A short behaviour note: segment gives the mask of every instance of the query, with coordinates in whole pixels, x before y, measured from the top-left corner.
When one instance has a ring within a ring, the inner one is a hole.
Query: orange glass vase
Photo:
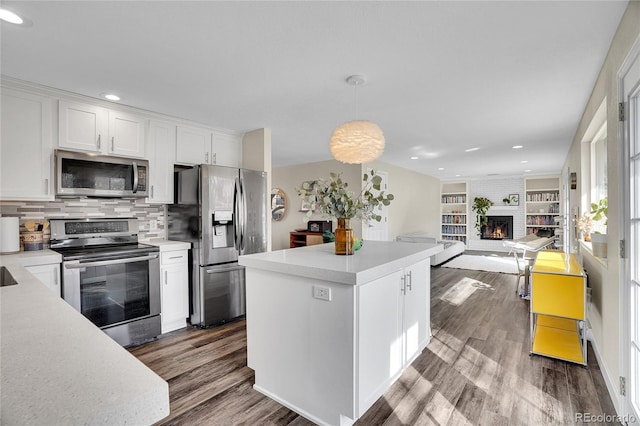
[[[352,255],[354,252],[354,236],[353,231],[350,224],[350,219],[346,218],[338,218],[338,224],[334,234],[335,234],[335,255]]]

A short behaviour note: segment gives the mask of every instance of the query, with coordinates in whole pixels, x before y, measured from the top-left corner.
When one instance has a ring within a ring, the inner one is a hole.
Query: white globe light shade
[[[338,126],[333,132],[330,141],[330,152],[335,159],[341,162],[353,164],[367,163],[377,158],[383,153],[385,145],[385,141],[383,133],[379,126],[374,123],[367,121],[351,121]]]

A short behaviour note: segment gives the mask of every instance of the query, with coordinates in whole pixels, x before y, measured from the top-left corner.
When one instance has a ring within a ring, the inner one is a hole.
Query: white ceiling
[[[500,175],[559,173],[585,106],[626,5],[627,1],[316,2],[110,1],[106,2],[4,1],[2,6],[23,15],[31,24],[23,27],[2,23],[1,72],[5,75],[94,97],[107,92],[118,93],[125,104],[188,119],[216,127],[245,131],[266,127],[272,128],[274,167],[330,159],[328,141],[333,127],[356,118],[374,121],[385,131],[386,149],[380,160],[443,179]],[[343,81],[351,74],[365,74],[368,83],[355,90]],[[524,145],[524,149],[512,150],[512,145]],[[464,151],[479,146],[476,152]]]

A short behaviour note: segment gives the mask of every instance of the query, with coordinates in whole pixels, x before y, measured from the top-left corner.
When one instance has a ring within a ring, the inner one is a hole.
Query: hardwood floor
[[[433,336],[429,345],[389,390],[357,421],[359,425],[513,425],[582,424],[575,421],[577,413],[587,412],[593,415],[616,414],[593,352],[589,346],[588,368],[538,356],[529,356],[529,325],[528,302],[515,295],[515,275],[432,267],[431,319]],[[221,327],[205,330],[190,328],[171,333],[153,342],[130,349],[131,353],[169,382],[171,414],[159,424],[184,425],[309,425],[313,423],[251,389],[254,379],[253,371],[246,366],[246,334],[244,321],[237,321]]]

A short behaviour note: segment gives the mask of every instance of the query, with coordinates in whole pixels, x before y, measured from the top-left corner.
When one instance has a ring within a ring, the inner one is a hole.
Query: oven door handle
[[[159,255],[155,254],[153,255],[144,256],[138,257],[117,259],[111,260],[100,261],[81,263],[68,263],[64,265],[65,268],[70,269],[78,269],[88,267],[106,266],[110,265],[130,263],[134,262],[150,260],[155,259],[159,257]]]

